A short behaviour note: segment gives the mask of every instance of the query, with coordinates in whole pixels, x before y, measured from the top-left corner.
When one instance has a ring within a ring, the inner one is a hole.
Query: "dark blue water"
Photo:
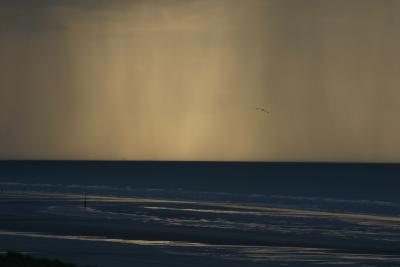
[[[149,188],[180,190],[255,194],[297,196],[302,197],[322,197],[344,199],[390,201],[400,202],[400,195],[398,191],[400,183],[400,164],[341,164],[313,163],[249,163],[227,162],[163,162],[117,161],[0,161],[0,182],[37,183],[63,184],[65,185],[76,184],[88,186],[103,186],[126,187],[142,189]]]
[[[218,261],[214,266],[338,266],[399,266],[400,259],[400,197],[398,193],[400,168],[399,164],[337,164],[293,163],[181,162],[41,161],[1,161],[0,166],[0,233],[0,251],[13,250],[25,251],[47,257],[56,255],[62,259],[78,263],[97,264],[101,266],[115,266],[114,261],[120,261],[119,266],[159,266],[167,261],[174,267],[176,262],[186,261],[188,266],[212,266],[211,262]]]

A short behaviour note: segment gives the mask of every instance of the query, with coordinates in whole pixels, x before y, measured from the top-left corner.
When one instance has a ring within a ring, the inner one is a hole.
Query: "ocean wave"
[[[305,204],[311,207],[313,207],[312,203],[318,203],[318,207],[319,207],[325,204],[347,204],[363,206],[392,207],[400,207],[400,203],[379,200],[355,199],[346,199],[317,196],[280,195],[254,194],[247,194],[231,192],[217,192],[199,191],[185,190],[181,188],[174,189],[152,188],[133,188],[130,186],[123,186],[93,185],[69,184],[33,183],[6,182],[0,182],[0,186],[5,187],[30,187],[36,189],[40,189],[41,188],[45,190],[50,188],[60,190],[72,190],[76,189],[88,191],[95,191],[100,194],[103,192],[109,194],[109,193],[114,194],[122,193],[127,194],[144,194],[148,193],[161,194],[166,197],[170,197],[186,199],[208,199],[213,200],[215,199],[235,202],[235,200],[248,202],[249,203],[273,204],[288,205],[300,205]]]

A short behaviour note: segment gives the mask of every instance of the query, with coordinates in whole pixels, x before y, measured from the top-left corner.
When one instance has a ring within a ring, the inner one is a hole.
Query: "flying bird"
[[[267,114],[271,113],[267,110],[263,108],[258,107],[255,109],[261,112],[263,112]]]

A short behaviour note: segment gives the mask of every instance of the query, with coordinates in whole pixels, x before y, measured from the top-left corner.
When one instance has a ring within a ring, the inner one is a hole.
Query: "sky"
[[[0,0],[0,159],[186,160],[231,161],[371,162],[400,162],[400,125],[397,118],[400,113],[400,1],[391,0],[120,0]],[[256,108],[265,108],[269,113],[263,112]]]

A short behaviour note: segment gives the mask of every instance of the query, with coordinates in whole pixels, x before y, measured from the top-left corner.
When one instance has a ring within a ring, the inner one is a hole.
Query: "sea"
[[[30,254],[34,256],[55,258],[81,265],[104,266],[338,266],[400,266],[400,164],[314,163],[216,162],[138,161],[0,161],[0,252],[13,251]]]

